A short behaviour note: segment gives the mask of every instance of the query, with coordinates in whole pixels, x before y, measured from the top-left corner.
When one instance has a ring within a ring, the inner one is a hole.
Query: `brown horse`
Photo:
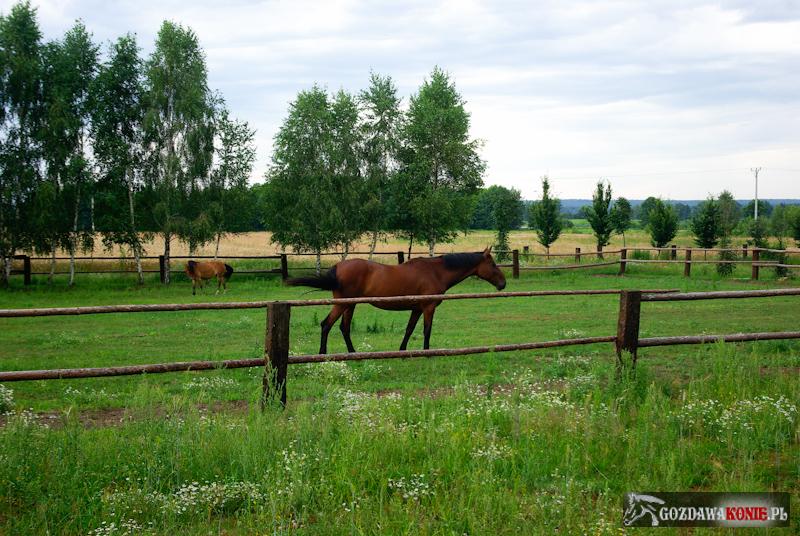
[[[198,286],[202,289],[204,280],[210,279],[216,277],[218,281],[218,287],[216,293],[219,293],[220,289],[226,290],[226,283],[230,278],[234,270],[230,265],[218,261],[198,262],[189,259],[185,268],[185,272],[192,281],[192,294],[196,295],[196,287]]]
[[[492,258],[490,248],[482,252],[472,253],[457,253],[428,258],[416,258],[400,265],[385,265],[361,259],[346,260],[337,264],[321,277],[293,278],[286,281],[289,285],[313,287],[333,291],[334,298],[371,297],[438,294],[443,294],[450,288],[473,275],[490,283],[500,290],[506,287],[505,277]],[[400,349],[404,351],[420,317],[424,315],[424,348],[428,350],[434,312],[441,300],[424,302],[372,303],[376,307],[388,310],[410,310],[411,314]],[[341,316],[342,320],[340,328],[349,352],[355,352],[350,336],[350,329],[355,307],[354,305],[335,305],[327,317],[321,322],[320,354],[327,352],[327,340],[330,329]]]

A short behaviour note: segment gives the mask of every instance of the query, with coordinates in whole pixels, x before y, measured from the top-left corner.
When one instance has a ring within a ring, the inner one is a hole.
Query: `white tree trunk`
[[[165,243],[164,256],[164,262],[165,270],[164,279],[164,283],[168,285],[170,282],[170,256],[171,234],[169,233],[165,233],[164,238]]]
[[[74,285],[75,265],[75,255],[78,243],[78,220],[80,201],[80,191],[79,188],[76,197],[73,219],[73,230],[72,235],[70,238],[70,259],[69,282],[68,284],[70,287]]]
[[[346,260],[347,257],[349,253],[349,243],[345,243],[343,246],[343,251],[341,256],[341,260],[343,261]]]
[[[316,266],[316,272],[317,276],[320,276],[321,272],[321,250],[317,249],[316,252],[316,263],[315,268]]]
[[[55,272],[56,262],[56,248],[54,243],[51,254],[50,268],[50,272],[48,278],[48,284],[52,284],[53,282]]]
[[[433,257],[434,256],[435,248],[435,244],[436,244],[435,240],[431,240],[428,244],[429,248],[429,256]]]
[[[379,232],[378,230],[374,230],[372,236],[369,253],[369,260],[372,260],[373,258],[376,247]]]
[[[127,183],[129,207],[129,216],[131,228],[131,232],[136,238],[135,243],[132,244],[136,265],[138,280],[138,282],[141,286],[144,282],[141,261],[141,254],[138,234],[135,225],[135,218],[134,201],[132,181],[130,177],[131,170],[128,170],[128,179]]]
[[[217,233],[216,245],[215,249],[214,258],[216,260],[219,254],[219,249],[222,233]]]
[[[3,266],[2,275],[3,273],[3,286],[8,286],[10,277],[12,258],[3,256],[2,258]]]

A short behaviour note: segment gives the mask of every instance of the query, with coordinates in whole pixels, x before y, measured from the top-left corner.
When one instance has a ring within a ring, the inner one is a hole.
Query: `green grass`
[[[140,534],[553,534],[618,534],[622,493],[628,490],[790,491],[795,513],[800,485],[800,381],[800,343],[793,341],[642,349],[636,374],[616,380],[611,345],[446,358],[298,365],[289,368],[287,411],[258,412],[261,369],[5,384],[13,390],[14,408],[0,432],[0,534],[126,534]],[[16,319],[0,319],[0,370],[76,367],[261,356],[263,349],[265,312],[259,309]],[[444,301],[434,318],[433,348],[615,334],[618,298],[613,296]],[[152,280],[138,289],[131,278],[95,275],[69,290],[60,278],[52,288],[42,284],[0,292],[0,308],[300,298],[304,290],[282,287],[273,278],[235,277],[226,296],[216,297],[211,290],[192,298],[187,282],[164,288]],[[794,330],[800,309],[796,298],[643,304],[641,336]],[[681,267],[628,266],[628,276],[617,278],[615,267],[584,272],[528,272],[506,290],[601,288],[674,288],[696,290],[769,288],[796,285],[796,280],[776,281],[767,269],[761,282],[717,279],[712,266],[694,268],[691,280],[678,276]],[[408,316],[360,305],[356,311],[352,337],[358,349],[396,349]],[[291,349],[295,354],[316,352],[324,307],[292,310]],[[469,280],[455,292],[492,291],[486,283]],[[340,334],[334,329],[329,351],[344,351]],[[410,346],[421,347],[421,328]]]

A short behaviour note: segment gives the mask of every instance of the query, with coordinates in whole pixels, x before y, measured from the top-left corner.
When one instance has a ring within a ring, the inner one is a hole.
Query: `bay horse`
[[[322,276],[286,279],[286,284],[294,286],[306,286],[333,291],[333,298],[380,297],[412,295],[443,294],[450,288],[473,275],[494,285],[500,291],[506,287],[505,277],[494,261],[489,247],[484,252],[447,254],[439,257],[416,258],[399,265],[386,265],[362,259],[353,259],[340,262]],[[371,303],[378,308],[388,310],[410,310],[411,314],[400,349],[404,351],[420,317],[424,315],[424,349],[429,349],[432,324],[434,313],[441,300],[423,302]],[[342,317],[340,328],[349,353],[356,351],[349,336],[355,305],[336,304],[321,324],[320,354],[327,353],[327,342],[329,331],[338,319]]]
[[[193,260],[189,260],[186,265],[185,272],[192,281],[192,294],[196,295],[196,286],[203,287],[203,281],[211,278],[216,277],[218,281],[218,287],[216,293],[218,294],[221,288],[225,291],[227,282],[230,278],[234,270],[230,265],[217,261],[198,262]]]

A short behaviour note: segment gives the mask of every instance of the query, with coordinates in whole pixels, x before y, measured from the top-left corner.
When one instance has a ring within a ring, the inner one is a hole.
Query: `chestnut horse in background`
[[[376,297],[415,295],[443,294],[450,288],[473,275],[490,283],[502,291],[506,285],[505,277],[494,261],[489,248],[482,252],[446,254],[438,257],[416,258],[399,265],[386,265],[361,259],[346,260],[338,263],[323,276],[287,279],[286,284],[296,286],[306,286],[333,291],[334,298]],[[378,308],[388,310],[410,310],[411,314],[400,349],[404,351],[420,317],[424,315],[424,349],[429,349],[433,315],[441,300],[423,302],[371,303]],[[340,328],[349,352],[355,351],[350,335],[351,324],[356,304],[334,305],[328,316],[321,322],[321,340],[319,354],[327,353],[327,339],[330,330],[337,320],[342,317]]]
[[[192,294],[196,295],[196,286],[203,287],[203,281],[211,278],[216,277],[218,281],[218,287],[216,293],[218,294],[221,288],[226,291],[226,283],[230,278],[234,270],[230,265],[217,261],[200,262],[189,260],[186,265],[185,272],[192,281]]]

